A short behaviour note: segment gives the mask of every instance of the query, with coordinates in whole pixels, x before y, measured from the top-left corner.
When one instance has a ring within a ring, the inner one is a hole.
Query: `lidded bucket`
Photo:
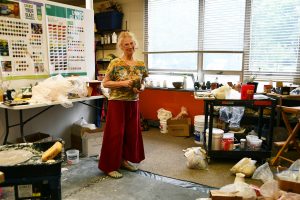
[[[222,129],[214,128],[212,130],[212,144],[211,149],[214,150],[221,150],[222,148],[222,140],[224,132]],[[209,130],[207,127],[206,132],[206,145],[208,145],[208,138],[209,134]]]
[[[67,163],[70,164],[77,164],[79,161],[79,150],[75,149],[71,149],[67,151],[66,150],[67,159]]]
[[[160,120],[160,132],[163,133],[168,133],[167,122],[166,120]]]

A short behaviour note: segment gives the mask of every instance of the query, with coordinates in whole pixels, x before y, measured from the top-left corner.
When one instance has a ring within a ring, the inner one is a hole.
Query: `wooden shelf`
[[[116,44],[100,44],[98,41],[96,45],[96,50],[116,50]]]

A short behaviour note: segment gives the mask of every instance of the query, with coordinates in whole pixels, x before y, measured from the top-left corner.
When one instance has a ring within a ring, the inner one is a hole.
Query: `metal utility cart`
[[[272,143],[273,135],[273,127],[274,117],[276,105],[276,100],[266,96],[262,95],[254,95],[254,99],[252,100],[223,99],[204,99],[205,109],[205,126],[203,136],[204,134],[205,141],[208,139],[208,146],[206,146],[207,153],[209,158],[232,158],[236,159],[245,157],[249,157],[254,159],[263,160],[271,156]],[[269,129],[268,133],[263,141],[261,149],[258,151],[248,150],[247,148],[243,150],[239,148],[230,151],[218,150],[212,150],[212,140],[213,120],[213,116],[214,106],[239,106],[253,108],[257,108],[259,113],[257,119],[258,131],[258,135],[260,139],[262,136],[262,129],[264,121],[263,110],[268,107],[271,111],[270,117],[267,121],[269,122]],[[208,138],[205,138],[206,134],[205,132],[208,127],[209,129]],[[208,121],[208,115],[210,120]]]

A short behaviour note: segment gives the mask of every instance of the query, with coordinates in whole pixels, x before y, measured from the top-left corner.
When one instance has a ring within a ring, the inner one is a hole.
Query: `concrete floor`
[[[73,165],[69,165],[63,164],[61,181],[62,185],[62,199],[67,200],[82,200],[86,199],[93,200],[103,199],[124,200],[133,200],[137,199],[150,200],[154,199],[157,200],[163,199],[182,200],[194,200],[201,197],[208,197],[209,190],[210,188],[196,184],[177,180],[159,176],[140,171],[136,172],[129,172],[122,169],[123,178],[119,179],[112,179],[101,172],[97,167],[98,162],[94,156],[90,158],[80,158],[80,163]]]

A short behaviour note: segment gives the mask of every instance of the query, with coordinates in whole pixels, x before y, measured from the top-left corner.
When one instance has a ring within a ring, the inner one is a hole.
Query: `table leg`
[[[276,103],[274,102],[272,102],[271,114],[269,124],[269,131],[268,135],[269,134],[267,143],[268,145],[268,150],[270,151],[272,150],[273,138],[273,134],[274,126],[273,128],[274,123],[274,119],[275,111]]]
[[[7,142],[8,137],[9,133],[9,128],[8,115],[8,111],[9,110],[5,109],[5,118],[6,132],[5,137],[3,143],[4,146]]]
[[[263,111],[264,107],[259,107],[259,111],[258,124],[258,135],[260,139],[262,135],[262,131],[263,117]],[[266,137],[265,135],[264,137]]]
[[[23,114],[22,110],[19,110],[20,124],[20,131],[23,142],[27,142],[26,141],[24,134],[24,125],[23,118]]]

